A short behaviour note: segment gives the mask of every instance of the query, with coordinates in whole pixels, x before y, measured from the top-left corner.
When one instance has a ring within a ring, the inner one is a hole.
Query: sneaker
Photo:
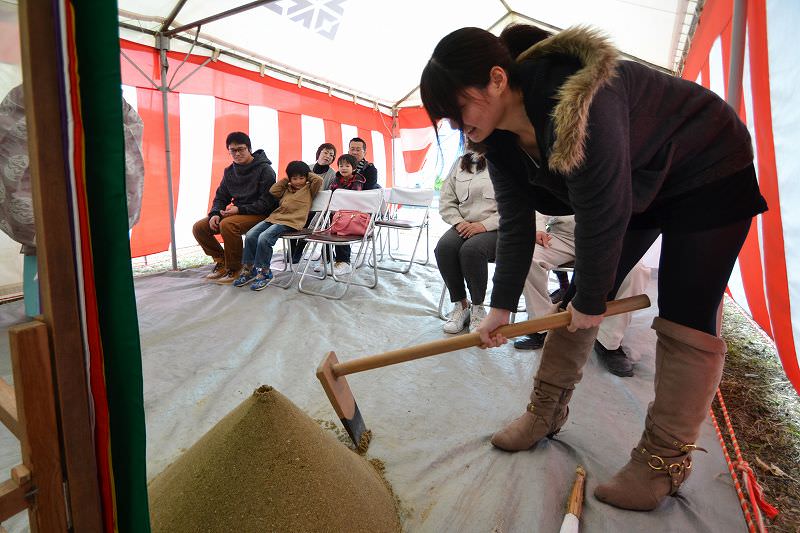
[[[348,263],[339,261],[334,263],[333,272],[335,276],[343,276],[352,273],[352,266]]]
[[[470,314],[469,331],[474,332],[479,326],[481,322],[486,316],[486,311],[484,305],[473,305]]]
[[[233,283],[233,287],[241,287],[251,282],[256,277],[258,268],[248,268],[246,267],[242,269],[241,273],[237,279]]]
[[[314,266],[313,271],[316,273],[321,273],[326,265],[324,263],[320,262]],[[328,268],[326,272],[330,273],[330,268]]]
[[[599,341],[595,341],[594,348],[598,355],[599,359],[610,373],[622,377],[631,377],[634,375],[633,368],[633,364],[623,350],[621,346],[614,350],[610,350],[604,347]]]
[[[227,272],[225,266],[223,262],[217,262],[214,266],[211,272],[206,275],[205,279],[211,280],[215,280],[220,278],[224,276]]]
[[[546,333],[532,333],[534,334],[526,335],[514,341],[513,345],[515,349],[522,350],[536,350],[542,348],[545,340]]]
[[[241,275],[242,270],[241,268],[237,270],[232,270],[228,269],[224,275],[216,279],[215,282],[219,284],[232,284]]]
[[[448,319],[443,327],[444,332],[452,334],[458,333],[464,329],[470,323],[470,311],[469,307],[463,309],[459,302],[456,302],[453,309],[448,317]]]
[[[268,286],[273,278],[273,274],[271,270],[268,270],[265,274],[264,269],[258,269],[258,273],[255,277],[255,279],[249,288],[254,291],[258,291],[262,290]]]

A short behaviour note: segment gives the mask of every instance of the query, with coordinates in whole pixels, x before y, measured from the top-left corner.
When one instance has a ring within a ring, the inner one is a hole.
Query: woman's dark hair
[[[348,162],[351,166],[355,169],[358,163],[358,162],[355,157],[349,154],[343,154],[338,158],[337,162],[337,166],[340,165],[344,161]]]
[[[440,119],[447,118],[462,126],[461,110],[456,98],[469,87],[484,88],[489,82],[489,74],[492,66],[499,66],[510,72],[513,68],[513,61],[507,49],[495,35],[483,29],[472,27],[468,27],[454,31],[443,38],[437,45],[421,76],[420,85],[420,93],[423,104],[434,126]]]
[[[482,172],[486,168],[487,164],[485,157],[481,154],[471,152],[467,152],[461,157],[460,164],[460,170],[472,173]]]
[[[251,141],[248,135],[243,132],[235,132],[229,133],[226,139],[226,148],[229,148],[231,144],[242,144],[246,146],[248,150],[248,152],[252,152]]]
[[[315,160],[318,160],[322,151],[325,150],[332,150],[334,159],[335,159],[337,151],[335,146],[333,144],[329,143],[322,143],[318,148],[316,152]]]
[[[499,66],[508,73],[509,83],[512,87],[518,87],[516,56],[540,40],[549,36],[547,32],[534,27],[520,24],[507,28],[499,38],[486,30],[470,27],[457,30],[444,37],[437,45],[429,61],[423,70],[420,83],[420,93],[423,104],[434,126],[443,118],[451,119],[461,127],[462,123],[461,111],[456,98],[466,89],[471,87],[483,89],[489,82],[489,74],[492,67]]]
[[[507,26],[500,34],[499,39],[503,42],[513,58],[516,58],[536,43],[552,36],[552,34],[547,31],[531,25],[517,23]]]
[[[305,162],[301,161],[291,161],[286,168],[286,174],[288,178],[299,176],[303,176],[307,178],[311,170],[309,166]]]

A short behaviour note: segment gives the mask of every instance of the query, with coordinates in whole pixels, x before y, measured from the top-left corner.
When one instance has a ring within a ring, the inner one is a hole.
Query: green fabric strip
[[[85,134],[86,162],[86,182],[92,249],[109,409],[112,459],[118,532],[145,533],[150,532],[146,476],[146,435],[144,413],[141,356],[136,305],[131,268],[125,181],[125,163],[117,2],[113,1],[72,0],[75,16],[75,29],[82,117]]]

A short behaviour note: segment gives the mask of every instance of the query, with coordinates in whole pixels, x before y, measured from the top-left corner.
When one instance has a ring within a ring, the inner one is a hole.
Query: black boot
[[[546,333],[534,333],[534,334],[523,336],[513,342],[514,348],[520,350],[535,350],[543,347]]]
[[[614,350],[609,350],[603,346],[600,342],[596,340],[594,346],[599,359],[608,370],[612,374],[622,377],[630,377],[634,376],[632,363],[620,346]]]

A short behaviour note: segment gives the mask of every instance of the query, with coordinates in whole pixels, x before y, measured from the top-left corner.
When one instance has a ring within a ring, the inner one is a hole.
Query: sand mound
[[[345,447],[281,394],[269,387],[262,386],[223,419],[152,482],[149,489],[151,518],[154,532],[232,532],[301,531],[398,532],[400,526],[393,498],[374,468],[363,458]]]

